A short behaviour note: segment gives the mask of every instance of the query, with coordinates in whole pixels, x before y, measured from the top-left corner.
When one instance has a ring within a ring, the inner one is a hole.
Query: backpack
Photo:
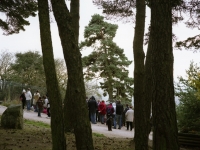
[[[106,111],[108,115],[109,114],[112,114],[112,107],[107,107]]]

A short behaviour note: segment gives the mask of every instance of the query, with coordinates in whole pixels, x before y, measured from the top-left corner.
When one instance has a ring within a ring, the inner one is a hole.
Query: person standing
[[[116,108],[116,119],[117,123],[115,124],[114,129],[116,129],[116,125],[118,124],[118,129],[121,129],[122,123],[122,121],[123,109],[124,111],[123,106],[120,101],[117,101]]]
[[[100,115],[97,107],[96,112],[96,122],[100,122]],[[100,100],[97,101],[98,107],[100,103]]]
[[[125,112],[126,120],[127,130],[129,130],[129,125],[130,127],[130,131],[132,131],[133,125],[132,127],[133,123],[134,113],[131,105],[129,108],[129,110],[127,110],[126,114]]]
[[[32,95],[30,91],[30,88],[28,88],[26,93],[25,94],[26,99],[27,111],[30,111],[31,107],[31,103]]]
[[[112,103],[113,109],[114,107],[113,120],[113,126],[116,127],[116,103],[114,103],[116,102]]]
[[[113,118],[114,108],[112,105],[112,102],[110,102],[110,103],[106,108],[106,115],[108,119],[110,116]]]
[[[34,112],[38,112],[38,109],[36,103],[38,100],[40,96],[40,94],[38,90],[34,93],[33,100],[33,106],[35,110]]]
[[[90,116],[91,122],[94,124],[96,124],[96,110],[98,107],[98,105],[96,101],[94,96],[93,96],[89,99],[88,104],[88,105]]]
[[[40,96],[37,102],[38,112],[38,117],[41,117],[41,113],[43,109],[43,101],[41,97]]]
[[[24,88],[21,95],[20,94],[20,99],[22,103],[22,109],[24,109],[26,103],[26,99],[25,95],[26,91]]]
[[[129,110],[129,106],[130,105],[126,104],[126,108],[124,109],[122,118],[124,127],[126,124],[126,120],[125,115],[128,110]]]
[[[48,99],[47,108],[47,118],[50,118],[51,117],[50,112],[50,104]]]
[[[102,100],[98,107],[99,112],[100,116],[101,124],[104,124],[105,120],[104,118],[106,113],[106,105],[104,100]]]

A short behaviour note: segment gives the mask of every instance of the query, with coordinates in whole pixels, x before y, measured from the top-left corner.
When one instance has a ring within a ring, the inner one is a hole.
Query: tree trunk
[[[75,136],[76,140],[76,146],[77,150],[92,150],[94,149],[93,145],[91,125],[88,118],[88,112],[86,103],[85,86],[84,88],[83,74],[82,67],[81,54],[79,50],[77,42],[78,38],[77,31],[74,27],[74,22],[78,23],[73,19],[79,20],[76,18],[80,15],[77,15],[79,12],[79,0],[73,0],[73,5],[70,6],[77,8],[70,8],[74,10],[73,14],[77,16],[72,18],[66,5],[64,0],[51,0],[53,11],[58,27],[60,38],[63,49],[64,57],[66,62],[68,74],[68,79],[66,95],[65,102],[65,108],[69,109],[68,114],[70,116],[67,121],[71,122],[74,129]]]
[[[78,45],[79,33],[79,18],[80,20],[79,13],[79,5],[77,5],[78,0],[73,0],[72,2],[71,0],[70,7],[70,14],[73,19],[71,20],[73,25],[73,29],[76,40],[73,42],[76,42],[76,45]],[[64,119],[65,125],[65,132],[73,132],[73,124],[70,120],[71,116],[70,110],[71,111],[69,108],[71,104],[71,99],[65,97],[64,106],[64,115],[65,121]]]
[[[51,106],[51,122],[52,142],[52,149],[55,150],[65,150],[66,148],[66,141],[64,133],[63,113],[62,108],[62,102],[58,84],[55,67],[53,54],[53,50],[51,37],[50,24],[49,15],[48,0],[38,0],[39,19],[40,27],[41,47],[42,45],[43,61],[46,79],[47,90],[49,94],[49,98]]]
[[[134,139],[135,143],[135,150],[147,150],[148,148],[148,139],[146,139],[145,134],[145,127],[146,129],[145,122],[145,116],[144,89],[144,60],[143,41],[144,36],[145,18],[145,1],[143,0],[137,0],[136,3],[136,20],[135,33],[133,45],[134,59],[134,65],[135,63],[134,72],[134,110],[135,130],[135,135]]]
[[[175,108],[174,92],[173,77],[173,62],[172,39],[172,12],[171,1],[167,0],[155,0],[151,2],[151,21],[152,51],[152,74],[153,84],[152,88],[153,94],[153,104],[152,109],[154,130],[153,131],[153,149],[156,150],[170,150],[168,149],[179,150],[177,131],[177,124]]]
[[[149,135],[149,134],[151,131],[152,126],[152,122],[150,122],[151,114],[152,95],[153,91],[152,93],[152,85],[153,83],[151,70],[152,66],[152,52],[151,45],[152,43],[151,36],[150,34],[149,39],[147,51],[145,65],[145,80],[144,78],[145,86],[144,84],[145,92],[145,107],[144,105],[145,111],[145,116],[146,130],[145,137],[146,135],[145,139],[148,139]]]

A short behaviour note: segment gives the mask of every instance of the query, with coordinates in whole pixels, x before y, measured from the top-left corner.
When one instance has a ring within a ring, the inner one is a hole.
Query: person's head
[[[40,96],[38,100],[41,100],[43,98],[41,97]]]
[[[30,91],[30,88],[28,88],[27,91]]]
[[[106,101],[102,100],[102,104],[103,103]]]
[[[38,91],[37,89],[36,93],[40,92]]]
[[[25,93],[26,91],[27,90],[23,89],[22,93]]]
[[[129,107],[128,103],[127,105],[126,103],[126,107]]]

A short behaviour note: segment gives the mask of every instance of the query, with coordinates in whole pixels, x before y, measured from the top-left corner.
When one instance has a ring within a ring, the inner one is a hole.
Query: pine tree
[[[114,41],[113,43],[113,38],[115,37],[116,31],[118,27],[117,25],[105,22],[103,17],[99,15],[95,14],[90,21],[88,26],[85,27],[85,32],[84,34],[85,40],[80,44],[81,48],[90,46],[94,48],[93,52],[87,56],[83,57],[83,65],[86,69],[85,73],[85,77],[88,79],[99,78],[103,79],[103,82],[100,82],[100,86],[104,91],[103,96],[109,95],[109,100],[118,99],[125,101],[123,102],[130,101],[133,94],[133,79],[128,76],[128,72],[127,68],[132,62],[128,60],[124,54],[124,50],[118,47]]]
[[[36,16],[37,6],[37,1],[35,0],[1,0],[0,3],[0,12],[5,14],[5,18],[4,15],[1,20],[0,18],[0,27],[4,32],[5,35],[11,35],[9,34],[19,33],[20,30],[25,30],[24,27],[25,25],[29,25],[30,23],[25,19],[28,18],[30,16]]]

